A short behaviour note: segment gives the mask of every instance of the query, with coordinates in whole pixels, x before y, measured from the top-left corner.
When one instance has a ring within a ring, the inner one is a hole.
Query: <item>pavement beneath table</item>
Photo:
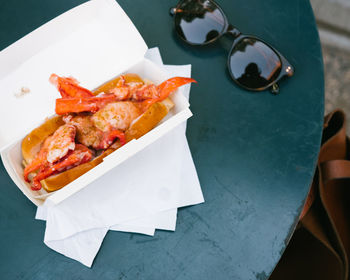
[[[325,113],[329,112],[336,108],[341,108],[346,112],[347,116],[347,134],[350,135],[350,52],[327,46],[323,46],[323,53],[325,73]]]
[[[325,79],[325,114],[336,108],[340,108],[344,110],[347,115],[347,133],[350,134],[350,0],[311,0],[318,26],[322,47],[324,63]]]

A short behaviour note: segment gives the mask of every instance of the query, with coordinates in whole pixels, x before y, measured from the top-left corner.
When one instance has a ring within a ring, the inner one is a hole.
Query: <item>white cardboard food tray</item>
[[[39,28],[7,48],[0,52],[0,84],[2,100],[0,104],[0,147],[1,155],[5,168],[16,185],[35,204],[40,206],[46,199],[48,203],[57,204],[83,188],[93,181],[158,139],[176,126],[188,119],[192,114],[189,108],[189,104],[185,97],[175,92],[170,97],[176,105],[168,115],[156,128],[137,140],[133,140],[104,159],[102,163],[63,188],[55,192],[47,194],[44,190],[38,192],[31,190],[29,184],[23,180],[23,171],[21,149],[21,142],[24,136],[53,114],[55,101],[59,96],[58,92],[48,81],[50,74],[55,73],[66,76],[72,75],[80,81],[82,86],[92,89],[123,73],[135,73],[158,84],[167,79],[166,72],[144,57],[147,47],[141,36],[125,13],[114,0],[91,0],[65,13]],[[30,88],[30,93],[20,97],[15,94],[24,86]]]

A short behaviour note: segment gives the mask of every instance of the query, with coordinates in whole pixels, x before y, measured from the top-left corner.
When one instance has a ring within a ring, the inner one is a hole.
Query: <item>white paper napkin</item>
[[[187,142],[184,123],[160,139],[85,188],[56,206],[49,207],[45,205],[38,207],[36,219],[46,219],[46,228],[44,241],[47,246],[90,267],[99,249],[105,235],[109,229],[113,230],[142,233],[153,236],[155,229],[175,230],[177,208],[204,202],[197,175]],[[170,76],[190,76],[190,65],[185,66],[164,66]],[[151,49],[147,54],[148,58],[159,64],[162,62],[158,49]],[[187,98],[189,94],[189,86],[185,86],[180,89]]]

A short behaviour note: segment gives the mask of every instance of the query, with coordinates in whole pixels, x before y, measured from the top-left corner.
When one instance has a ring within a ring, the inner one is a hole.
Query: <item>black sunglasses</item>
[[[170,13],[174,16],[175,22],[175,29],[180,38],[190,45],[205,45],[215,41],[225,34],[230,34],[235,38],[227,62],[230,74],[233,80],[239,85],[247,90],[260,91],[270,88],[273,93],[278,93],[279,89],[277,82],[285,76],[292,76],[294,72],[292,65],[275,49],[265,42],[253,36],[245,35],[241,34],[235,27],[228,23],[226,16],[218,4],[211,0],[182,0],[176,7],[170,9]]]

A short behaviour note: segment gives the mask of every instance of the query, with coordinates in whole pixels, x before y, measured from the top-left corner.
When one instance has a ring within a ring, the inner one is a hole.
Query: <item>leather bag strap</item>
[[[316,173],[313,182],[307,202],[309,206],[304,209],[300,224],[307,230],[327,248],[336,258],[342,265],[342,279],[348,279],[349,269],[350,234],[349,233],[350,220],[344,216],[345,206],[344,202],[347,197],[342,197],[344,180],[348,181],[350,186],[350,167],[348,141],[346,134],[345,115],[343,111],[339,110],[335,110],[326,116],[324,120],[324,128],[322,138],[322,144],[320,150]]]
[[[348,160],[330,160],[332,161],[327,161],[320,164],[320,168],[322,169],[321,175],[322,173],[322,178],[323,182],[326,182],[330,180],[337,179],[341,179],[350,178],[350,161]]]

